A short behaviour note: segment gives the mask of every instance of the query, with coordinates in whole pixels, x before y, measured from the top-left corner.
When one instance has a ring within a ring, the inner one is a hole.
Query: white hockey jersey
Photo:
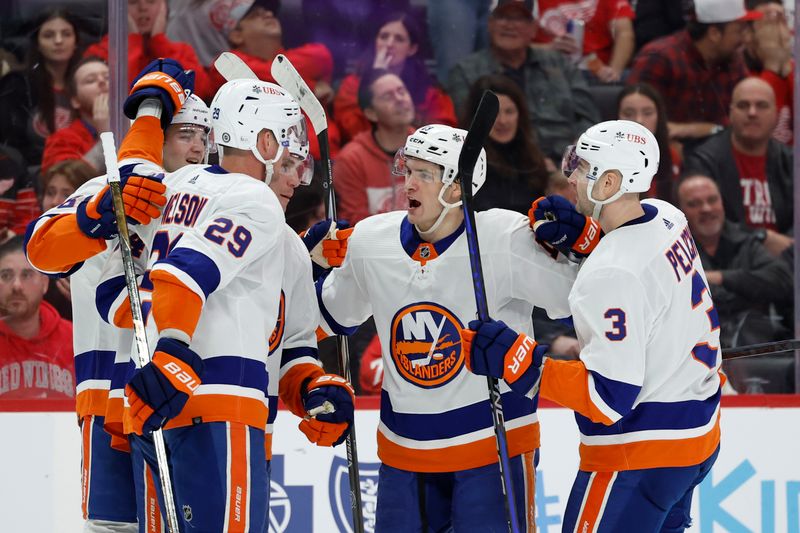
[[[357,224],[349,240],[346,259],[318,287],[323,326],[328,332],[347,332],[373,315],[385,359],[377,453],[384,463],[404,470],[422,472],[460,471],[497,462],[497,457],[486,378],[468,372],[461,346],[461,331],[477,314],[464,225],[450,236],[434,244],[423,242],[402,211],[376,215]],[[490,316],[533,336],[531,316],[534,305],[545,308],[553,319],[569,315],[567,296],[575,278],[576,267],[562,258],[556,260],[534,241],[526,216],[498,209],[475,213]],[[537,448],[539,441],[536,401],[511,391],[501,382],[501,391],[511,457]]]
[[[580,433],[581,470],[606,471],[697,465],[714,453],[720,441],[719,419],[720,381],[719,323],[698,253],[683,213],[668,203],[657,200],[642,201],[645,215],[608,233],[582,265],[569,299],[581,349],[579,362],[545,361],[541,395],[575,409]],[[581,387],[569,386],[580,381]]]
[[[268,411],[266,342],[276,324],[284,262],[284,215],[277,198],[267,185],[249,176],[227,172],[219,166],[189,165],[167,175],[164,180],[168,200],[159,219],[146,226],[133,227],[141,240],[141,250],[137,250],[138,262],[145,274],[141,282],[143,312],[149,318],[151,308],[163,304],[175,305],[169,292],[148,294],[154,288],[150,277],[167,275],[170,282],[189,289],[197,299],[181,301],[182,311],[168,317],[169,324],[154,324],[148,319],[148,340],[152,352],[161,330],[166,327],[187,332],[194,330],[190,347],[204,359],[202,382],[179,415],[167,424],[167,428],[184,426],[199,421],[234,421],[261,428],[266,427]],[[113,323],[121,324],[129,313],[121,262],[115,258],[107,264],[97,294],[97,304],[103,318]]]
[[[300,385],[309,373],[320,375],[324,373],[318,358],[316,331],[319,321],[318,308],[312,274],[312,267],[308,251],[302,240],[287,224],[284,244],[285,264],[277,325],[269,339],[268,369],[270,378],[268,386],[269,414],[266,429],[267,458],[271,460],[271,448],[273,425],[277,412],[279,389],[284,397],[284,389],[290,389],[292,397],[286,403],[290,409],[298,407],[301,403],[299,392],[293,385]],[[302,366],[311,364],[312,368]]]
[[[116,350],[122,336],[129,345],[132,336],[130,332],[117,329],[102,320],[95,306],[95,291],[100,279],[102,268],[113,247],[113,242],[109,241],[108,248],[82,262],[61,270],[49,270],[32,262],[32,266],[46,274],[63,277],[69,276],[71,285],[71,302],[73,313],[73,343],[76,379],[76,409],[80,418],[91,415],[102,416],[106,415],[108,395],[114,370]],[[26,235],[26,244],[42,245],[43,241],[53,255],[58,253],[58,248],[64,245],[58,236],[48,235],[49,223],[53,218],[68,215],[74,215],[80,202],[100,191],[106,184],[106,175],[90,179],[61,204],[47,211],[31,224]]]

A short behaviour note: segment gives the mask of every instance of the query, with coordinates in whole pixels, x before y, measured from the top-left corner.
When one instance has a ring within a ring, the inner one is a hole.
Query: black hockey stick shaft
[[[328,132],[327,117],[324,108],[289,60],[279,53],[272,62],[271,72],[276,81],[295,98],[310,121],[317,135],[323,167],[325,173],[323,185],[326,189],[326,217],[336,225],[336,209]],[[346,447],[353,528],[356,533],[364,533],[360,480],[356,438],[355,421],[353,421],[345,441]],[[352,384],[348,340],[346,336],[337,335],[337,356],[339,373]]]
[[[362,505],[355,426],[353,422],[345,442],[346,448],[349,482],[351,494],[352,516],[354,524],[354,531],[358,533],[364,533],[362,510]],[[337,215],[333,181],[328,134],[327,128],[318,135],[321,157],[325,175],[324,186],[326,190],[326,217],[336,225]],[[342,335],[337,335],[337,358],[340,373],[348,382],[352,383],[351,377],[348,336]]]
[[[724,361],[743,358],[783,353],[800,349],[800,339],[791,339],[787,340],[763,343],[723,349],[722,352],[722,358]]]
[[[474,115],[460,154],[458,165],[458,174],[461,187],[462,208],[465,220],[465,233],[467,239],[474,292],[479,320],[485,322],[489,320],[489,314],[474,212],[472,204],[473,173],[481,152],[495,121],[499,108],[498,97],[490,91],[485,91]],[[487,377],[488,387],[501,476],[501,484],[506,501],[506,508],[509,530],[515,533],[519,531],[517,520],[516,505],[504,417],[498,381],[492,377]]]

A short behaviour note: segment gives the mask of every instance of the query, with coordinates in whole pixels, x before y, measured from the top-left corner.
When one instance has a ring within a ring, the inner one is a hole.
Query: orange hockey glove
[[[321,446],[336,446],[344,441],[352,424],[354,416],[354,392],[351,385],[343,378],[334,374],[324,374],[311,381],[307,387],[307,391],[303,396],[304,407],[309,414],[299,423],[299,428],[311,442]]]

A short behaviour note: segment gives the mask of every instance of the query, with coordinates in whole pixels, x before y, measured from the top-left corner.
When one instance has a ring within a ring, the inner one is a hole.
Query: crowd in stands
[[[574,201],[574,194],[560,170],[561,153],[589,126],[605,118],[633,119],[653,131],[661,150],[660,167],[648,196],[672,202],[686,212],[723,325],[723,347],[778,340],[790,336],[793,328],[793,83],[792,32],[782,0],[405,0],[335,2],[315,0],[128,0],[127,74],[131,80],[153,57],[172,57],[195,72],[195,94],[208,103],[224,81],[212,63],[222,51],[231,51],[245,61],[262,80],[273,81],[269,67],[278,53],[287,55],[327,110],[339,216],[353,224],[373,214],[407,208],[402,178],[392,173],[394,155],[414,128],[433,122],[466,128],[484,90],[490,89],[500,97],[500,112],[487,144],[488,177],[474,204],[479,210],[500,207],[526,213],[531,201],[542,194],[561,194]],[[25,262],[21,245],[27,222],[63,201],[88,179],[105,171],[98,134],[110,128],[109,89],[109,37],[69,9],[56,4],[0,38],[0,333],[0,397],[72,395],[69,279],[47,280]],[[369,324],[356,335],[352,371],[363,393],[379,393],[381,378],[380,347]],[[287,211],[287,222],[299,232],[325,216],[320,179],[296,193]],[[554,354],[576,357],[579,345],[571,329],[534,312],[538,342],[551,343]],[[729,368],[734,388],[746,393],[759,368],[751,362]],[[777,393],[793,385],[761,381],[758,386]],[[311,152],[317,161],[321,155],[312,131]],[[101,13],[106,2],[92,2]]]

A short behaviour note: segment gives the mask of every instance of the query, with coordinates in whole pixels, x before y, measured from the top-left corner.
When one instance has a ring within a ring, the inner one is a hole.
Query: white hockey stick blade
[[[325,111],[322,105],[286,56],[278,54],[272,63],[271,70],[272,75],[279,85],[288,91],[297,101],[310,120],[314,129],[315,134],[319,135],[328,128],[327,119]]]
[[[227,81],[239,79],[259,79],[248,65],[238,56],[230,52],[223,52],[214,62],[214,66],[223,78]]]

